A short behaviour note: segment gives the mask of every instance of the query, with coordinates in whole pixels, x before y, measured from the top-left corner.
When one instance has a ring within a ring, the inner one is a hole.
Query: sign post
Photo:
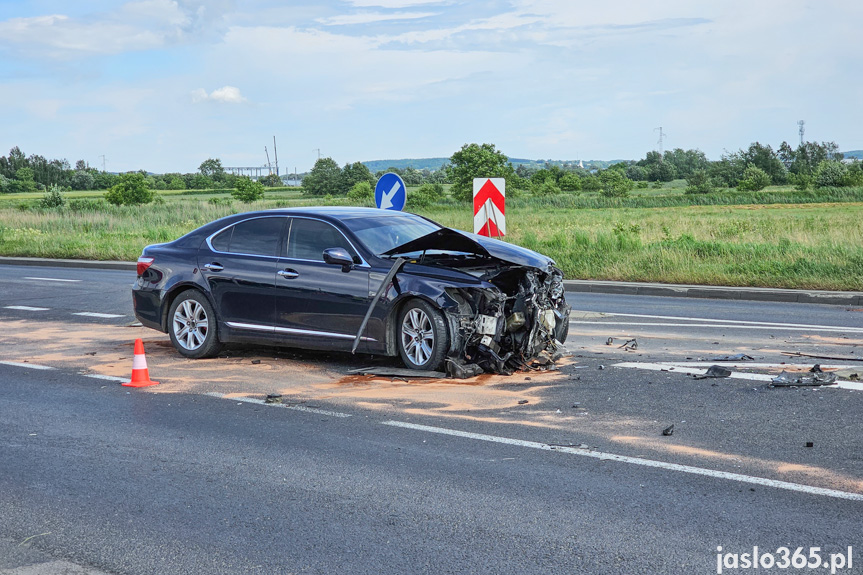
[[[375,188],[375,203],[378,208],[397,211],[403,210],[406,202],[406,188],[403,180],[398,174],[392,173],[387,173],[379,178]]]
[[[489,237],[502,237],[506,234],[505,211],[505,178],[474,178],[473,186],[474,233]]]

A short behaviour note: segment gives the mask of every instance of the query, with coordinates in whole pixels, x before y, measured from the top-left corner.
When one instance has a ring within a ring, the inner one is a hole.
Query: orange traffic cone
[[[142,339],[135,339],[131,381],[122,383],[123,386],[134,387],[144,387],[158,384],[160,382],[151,381],[149,375]]]

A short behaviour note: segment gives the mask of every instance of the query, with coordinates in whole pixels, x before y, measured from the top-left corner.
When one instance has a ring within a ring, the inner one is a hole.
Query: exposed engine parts
[[[454,335],[447,364],[448,373],[454,377],[471,377],[478,370],[468,366],[475,365],[482,371],[509,374],[516,370],[551,363],[561,355],[568,330],[570,308],[565,301],[561,271],[551,266],[544,271],[535,268],[514,266],[485,273],[480,278],[497,288],[474,289],[462,288],[446,290],[459,305],[457,309],[447,313]]]

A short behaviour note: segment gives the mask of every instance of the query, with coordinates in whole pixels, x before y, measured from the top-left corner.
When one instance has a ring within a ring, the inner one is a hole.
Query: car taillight
[[[142,257],[144,256],[138,258],[137,263],[137,275],[142,276],[145,272],[152,264],[154,262],[154,258],[150,257]]]

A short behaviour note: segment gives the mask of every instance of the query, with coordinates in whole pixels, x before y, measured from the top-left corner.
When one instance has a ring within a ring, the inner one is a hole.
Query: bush
[[[818,164],[814,178],[814,183],[817,188],[838,187],[845,185],[845,179],[847,175],[847,169],[845,165],[839,161],[833,160],[824,160]]]
[[[444,197],[444,190],[442,185],[438,183],[426,183],[407,195],[407,205],[410,209],[427,207],[441,201]]]
[[[559,183],[560,189],[564,191],[571,192],[581,191],[582,186],[582,182],[579,176],[571,172],[567,172],[561,176]]]
[[[553,179],[551,178],[531,186],[532,193],[536,196],[552,196],[561,194],[562,190],[555,184]]]
[[[94,188],[95,180],[92,174],[83,170],[77,170],[72,176],[70,180],[70,185],[73,190],[90,190]]]
[[[610,169],[602,171],[598,176],[601,187],[601,195],[607,197],[627,197],[634,186],[633,181],[625,177],[621,171],[616,169]]]
[[[274,173],[269,174],[269,175],[259,178],[259,182],[263,185],[267,187],[274,187],[283,186],[283,183],[280,177]]]
[[[135,205],[146,204],[152,202],[155,194],[148,186],[145,176],[139,172],[130,172],[128,173],[120,174],[118,183],[112,187],[105,195],[105,199],[110,203],[116,205]]]
[[[791,182],[797,190],[801,191],[805,191],[812,188],[813,182],[813,177],[808,174],[801,173],[799,174],[791,174],[789,178]]]
[[[771,184],[772,180],[769,174],[753,164],[749,164],[744,171],[742,179],[737,184],[737,189],[741,191],[759,191]]]
[[[365,204],[374,203],[374,191],[371,185],[368,181],[360,181],[355,183],[354,183],[348,192],[347,197],[351,202],[358,204]]]
[[[231,195],[236,199],[244,203],[250,203],[264,198],[264,186],[259,182],[254,181],[247,177],[243,178],[239,178],[236,183],[236,189],[231,192]]]
[[[66,203],[66,199],[63,195],[60,187],[56,185],[51,185],[40,201],[40,206],[44,208],[62,208]]]
[[[696,170],[686,179],[687,183],[687,187],[685,193],[691,194],[700,193],[709,193],[715,191],[715,187],[714,183],[705,170]]]

